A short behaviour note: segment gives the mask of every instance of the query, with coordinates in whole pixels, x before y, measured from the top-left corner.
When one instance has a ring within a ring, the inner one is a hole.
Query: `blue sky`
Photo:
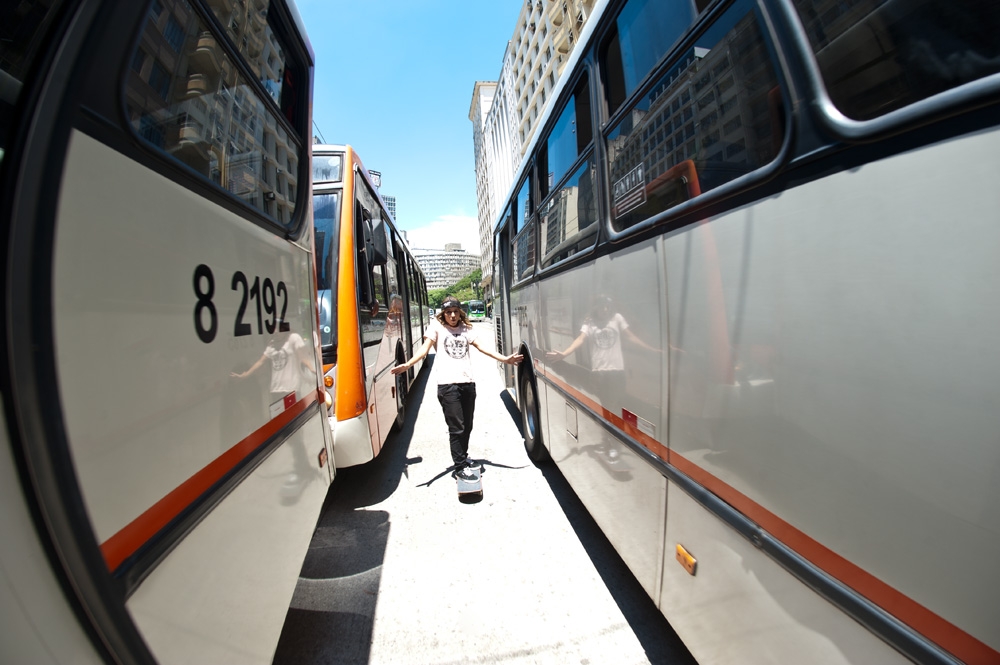
[[[466,250],[479,253],[473,129],[468,117],[476,80],[495,81],[499,76],[506,44],[511,37],[524,0],[297,0],[297,4],[316,58],[313,115],[323,139],[329,143],[348,143],[355,147],[368,169],[382,172],[382,195],[396,196],[398,227],[407,231],[412,247],[443,248],[444,242],[461,242]]]

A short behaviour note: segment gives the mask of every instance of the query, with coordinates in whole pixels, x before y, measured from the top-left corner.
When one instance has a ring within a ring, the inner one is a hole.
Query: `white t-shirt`
[[[441,324],[437,319],[433,319],[425,335],[434,345],[436,352],[436,358],[434,363],[433,372],[438,385],[457,383],[469,383],[474,382],[473,369],[471,355],[471,345],[478,337],[471,325],[465,326],[460,323],[458,327],[452,327]]]
[[[279,347],[269,344],[263,354],[270,359],[272,368],[270,390],[274,393],[286,393],[300,391],[300,382],[302,375],[302,369],[298,354],[299,350],[305,346],[305,342],[301,336],[293,332],[288,337]]]
[[[621,341],[621,332],[630,327],[620,313],[615,313],[603,328],[595,326],[592,321],[586,321],[581,328],[581,332],[585,333],[589,340],[591,351],[591,371],[621,370],[624,368]]]

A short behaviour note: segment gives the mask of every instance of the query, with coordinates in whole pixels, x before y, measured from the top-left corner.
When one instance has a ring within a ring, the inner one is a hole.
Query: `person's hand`
[[[391,368],[391,374],[396,375],[400,374],[408,370],[409,368],[405,363]]]
[[[546,359],[551,361],[560,360],[564,358],[565,354],[559,351],[551,351],[546,353]]]
[[[513,354],[506,357],[503,362],[506,364],[518,365],[523,359],[523,355],[519,354]]]

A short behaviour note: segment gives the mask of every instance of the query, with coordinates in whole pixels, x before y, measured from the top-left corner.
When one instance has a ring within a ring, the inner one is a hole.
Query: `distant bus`
[[[0,663],[270,663],[316,522],[334,474],[332,441],[323,403],[309,182],[313,56],[296,8],[285,0],[248,2],[67,0],[6,4],[0,14],[0,226],[4,240],[0,446],[1,523]]]
[[[480,300],[470,300],[462,303],[462,309],[466,312],[471,322],[480,322],[486,320],[486,312],[485,303]]]
[[[520,408],[526,449],[534,459],[553,461],[700,664],[1000,663],[1000,408],[1000,297],[1000,211],[996,187],[1000,172],[1000,14],[995,3],[916,0],[744,0],[726,1],[598,0],[567,61],[494,223],[497,351],[523,353],[525,362],[501,371]]]
[[[420,368],[420,363],[408,372],[393,376],[389,369],[411,358],[430,322],[425,276],[395,226],[385,204],[356,151],[350,145],[313,145],[313,205],[316,242],[321,345],[324,365],[324,380],[332,403],[328,405],[330,427],[334,434],[334,458],[338,469],[364,463],[378,455],[392,429],[404,421],[406,396]]]

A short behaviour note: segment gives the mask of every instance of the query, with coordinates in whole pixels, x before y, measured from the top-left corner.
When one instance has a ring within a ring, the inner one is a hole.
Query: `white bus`
[[[994,2],[911,0],[753,0],[676,2],[615,0],[596,4],[542,115],[495,228],[495,314],[500,353],[522,352],[528,362],[502,371],[521,408],[526,447],[534,459],[553,459],[649,594],[701,664],[1000,663],[1000,408],[999,326],[1000,174],[1000,10]]]
[[[161,0],[130,2],[64,0],[7,4],[0,14],[0,182],[3,234],[3,425],[0,429],[0,480],[4,534],[0,544],[0,662],[270,663],[304,557],[335,468],[322,388],[310,199],[311,51],[295,7],[285,1]]]

